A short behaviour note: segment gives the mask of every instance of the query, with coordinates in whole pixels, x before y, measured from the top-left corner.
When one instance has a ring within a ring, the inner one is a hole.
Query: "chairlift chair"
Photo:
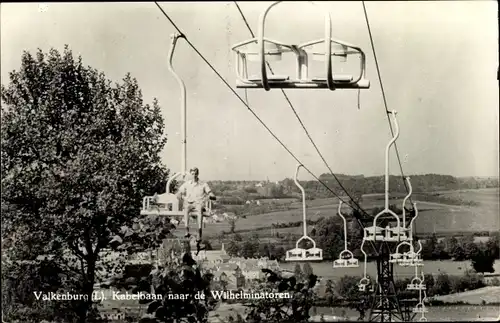
[[[283,1],[278,1],[271,4],[260,16],[259,23],[258,36],[246,41],[236,44],[232,48],[236,55],[237,88],[264,88],[267,92],[272,88],[328,89],[332,91],[336,89],[366,89],[370,88],[370,82],[364,78],[366,61],[365,54],[359,47],[331,38],[332,30],[331,18],[329,13],[321,8],[321,12],[325,14],[325,39],[315,40],[299,45],[287,44],[266,38],[264,30],[267,14],[273,7]],[[267,76],[267,59],[281,60],[283,54],[294,54],[296,59],[296,76],[293,80],[289,75],[281,75]],[[360,55],[360,72],[358,76],[346,75],[334,75],[332,71],[332,57],[337,56],[347,58],[348,55]],[[323,77],[317,78],[309,78],[308,74],[309,60],[310,55],[314,59],[320,59],[325,62],[325,73]],[[258,60],[261,72],[259,76],[248,76],[247,61]],[[323,50],[314,50],[313,45],[324,45]],[[332,45],[340,46],[341,50],[332,50]]]
[[[352,268],[359,267],[359,263],[358,259],[354,258],[353,253],[348,250],[347,237],[347,222],[341,211],[342,201],[339,201],[338,212],[339,216],[343,219],[344,237],[344,250],[340,252],[338,259],[334,260],[333,265],[334,268]]]
[[[411,222],[409,227],[407,229],[406,222],[406,210],[405,205],[406,207],[406,202],[408,199],[412,194],[412,187],[410,179],[411,178],[407,176],[405,179],[407,183],[408,188],[408,193],[403,200],[402,207],[403,218],[402,221],[402,229],[401,234],[405,236],[403,240],[412,240],[412,225],[410,225],[414,222]]]
[[[352,253],[348,250],[345,250],[340,253],[339,258],[334,260],[333,265],[334,268],[354,268],[359,267],[359,263],[358,259],[354,258]],[[345,253],[349,257],[344,257]]]
[[[407,283],[407,290],[417,290],[421,291],[422,290],[426,290],[426,286],[423,282],[423,279],[421,279],[418,277],[414,277],[408,285]]]
[[[369,278],[365,276],[366,277],[361,278],[361,279],[358,284],[358,290],[362,292],[365,292],[366,290],[366,285],[367,287],[370,283],[370,282]]]
[[[364,292],[366,291],[366,286],[371,283],[367,275],[367,258],[368,256],[364,250],[364,244],[366,240],[362,240],[360,250],[363,254],[364,255],[363,270],[363,278],[359,281],[358,286],[359,291]]]
[[[391,227],[387,226],[385,230],[385,234],[384,241],[388,241],[395,242],[404,241],[408,240],[408,237],[406,233],[407,229],[402,226],[395,227]]]
[[[422,256],[421,258],[421,254],[423,247],[421,241],[417,241],[419,248],[416,252],[414,252],[412,256],[413,256],[412,260],[411,265],[416,267],[420,267],[424,266]],[[418,210],[417,205],[418,204],[414,203],[415,216],[412,220],[410,224],[410,227],[412,227],[412,224],[415,219],[418,215]],[[411,230],[410,232],[410,239],[413,240]]]
[[[391,254],[390,253],[390,257],[389,262],[392,263],[400,263],[401,258],[402,260],[403,254],[401,253],[396,252]]]
[[[175,174],[167,180],[166,189],[166,193],[152,196],[147,196],[143,198],[142,210],[140,212],[141,215],[151,215],[166,216],[174,218],[181,217],[184,215],[184,209],[180,205],[180,203],[176,195],[170,192],[170,187],[173,180],[177,178],[182,178],[186,176],[187,160],[187,147],[186,143],[187,133],[187,109],[186,88],[184,82],[175,71],[172,64],[173,56],[178,39],[185,37],[182,35],[177,33],[172,35],[171,39],[172,39],[170,50],[168,56],[168,68],[178,82],[181,92],[181,135],[182,139],[181,152],[181,161],[182,171]],[[212,206],[211,201],[206,201],[204,209],[202,211],[202,216],[208,217],[213,215]],[[190,217],[197,217],[196,212],[190,212]]]
[[[382,241],[384,238],[384,228],[377,226],[373,226],[365,227],[364,230],[364,235],[363,240],[370,241]]]
[[[315,241],[311,238],[307,236],[302,236],[296,243],[296,248],[287,251],[286,254],[285,261],[322,261],[323,259],[322,249],[316,248]],[[312,241],[313,247],[308,249],[304,249],[299,247],[299,243],[303,240],[307,240]]]
[[[298,172],[303,165],[299,164],[296,168],[294,179],[296,186],[300,189],[302,193],[303,215],[303,236],[297,240],[296,244],[296,248],[287,251],[285,257],[285,261],[323,261],[323,253],[322,249],[316,247],[316,243],[312,238],[308,236],[307,231],[306,205],[305,192],[303,188],[297,180]],[[312,241],[313,247],[308,249],[304,249],[299,247],[299,243],[303,240],[307,240]]]
[[[410,252],[405,252],[403,253],[401,258],[398,262],[399,265],[403,267],[407,267],[412,266],[413,262],[413,254],[410,250]]]
[[[412,244],[410,251],[403,254],[405,259],[400,261],[399,264],[404,267],[414,266],[415,267],[424,267],[423,260],[421,257],[422,245],[420,241],[418,241],[419,247],[419,249],[415,252]]]
[[[403,252],[402,254],[399,250],[402,245],[407,245],[410,247],[410,251],[411,251],[413,247],[409,242],[405,241],[404,241],[400,243],[399,243],[396,248],[395,253],[391,253],[389,262],[394,263],[401,264],[399,265],[405,266],[405,264],[409,262],[408,256],[408,252]]]
[[[404,259],[402,259],[399,263],[400,266],[407,267],[413,266],[416,267],[420,267],[424,266],[422,258],[421,259],[420,254],[412,251],[409,252],[405,253],[404,254]]]
[[[423,303],[418,303],[413,309],[413,313],[428,313],[428,310]]]
[[[423,267],[424,265],[423,260],[420,255],[419,253],[415,253],[415,254],[412,259],[409,265],[412,266],[419,267]]]
[[[399,127],[396,116],[397,112],[395,111],[390,111],[390,113],[394,119],[395,131],[393,136],[386,147],[385,160],[385,208],[375,216],[373,220],[373,226],[364,229],[364,240],[373,241],[375,240],[391,242],[399,242],[408,240],[406,233],[406,229],[401,224],[399,216],[389,209],[389,152],[391,147],[399,136]],[[388,215],[396,220],[396,226],[387,226],[385,230],[377,225],[377,220],[383,215]]]

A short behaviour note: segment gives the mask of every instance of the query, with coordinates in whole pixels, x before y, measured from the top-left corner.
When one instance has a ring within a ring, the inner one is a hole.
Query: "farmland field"
[[[346,275],[363,277],[363,264],[361,261],[359,267],[355,268],[333,268],[331,260],[330,262],[310,263],[314,273],[326,280],[326,279],[337,280]],[[445,273],[451,275],[462,275],[466,269],[471,269],[471,261],[424,261],[424,267],[422,267],[424,274],[430,274],[437,275],[440,273]],[[395,278],[408,278],[414,276],[414,267],[408,267],[394,266],[394,272]],[[367,274],[372,277],[376,277],[376,262],[367,262]],[[287,263],[280,263],[280,268],[293,271],[296,263],[291,262]],[[500,262],[496,261],[494,264],[495,273],[500,273]]]
[[[416,230],[418,234],[457,232],[499,231],[500,227],[499,214],[500,210],[499,189],[479,189],[475,190],[467,190],[439,192],[445,196],[449,196],[467,201],[477,202],[478,206],[452,205],[433,202],[415,201],[419,210],[419,216],[415,221]],[[271,227],[271,223],[283,223],[301,221],[302,217],[301,202],[291,204],[295,209],[257,215],[253,215],[238,219],[236,223],[236,230],[250,230],[265,227]],[[307,207],[308,219],[314,220],[321,216],[336,216],[339,199],[331,198],[307,201]],[[364,197],[361,206],[370,213],[371,208],[383,206],[383,194],[371,194]],[[228,222],[214,224],[207,224],[204,234],[209,235],[214,235],[222,231],[230,231]],[[390,200],[390,204],[402,205],[402,199]],[[347,213],[349,209],[345,204],[342,209]],[[300,228],[292,228],[299,232]]]
[[[426,308],[430,311],[424,315],[430,322],[451,321],[496,321],[500,313],[498,306],[436,306],[438,307],[430,306]],[[332,311],[334,315],[340,316],[343,311],[350,321],[355,321],[360,314],[354,310],[347,308],[317,308],[317,314],[332,315]],[[417,314],[415,321],[419,320],[421,314]]]
[[[483,301],[487,303],[500,303],[500,286],[489,286],[474,290],[458,293],[434,297],[434,299],[439,300],[450,303],[455,302],[461,301],[468,304],[481,304]]]

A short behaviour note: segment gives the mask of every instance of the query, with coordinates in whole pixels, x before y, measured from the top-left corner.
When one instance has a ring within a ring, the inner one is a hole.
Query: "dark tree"
[[[500,257],[500,247],[499,236],[500,234],[496,233],[497,234],[490,235],[490,236],[486,244],[486,247],[489,251],[494,259],[499,259]]]
[[[10,73],[10,83],[2,88],[1,142],[2,174],[2,220],[6,235],[23,235],[19,241],[29,242],[38,253],[51,253],[70,272],[74,285],[70,287],[73,293],[88,294],[88,301],[82,301],[78,308],[79,322],[86,322],[88,312],[92,305],[91,295],[98,276],[97,265],[101,252],[120,229],[138,215],[143,197],[161,189],[157,184],[164,185],[167,173],[160,161],[160,154],[166,142],[163,132],[164,127],[159,105],[155,99],[152,106],[144,104],[138,82],[128,74],[120,84],[112,85],[103,74],[92,68],[84,66],[81,58],[74,58],[67,46],[62,54],[55,50],[45,53],[39,50],[34,57],[26,51],[22,56],[20,69]],[[77,261],[70,262],[62,255],[68,251]]]
[[[313,274],[313,270],[310,264],[311,263],[306,262],[303,266],[302,270],[305,277],[308,277]]]
[[[162,299],[150,299],[138,300],[142,304],[148,304],[147,312],[138,322],[143,323],[158,323],[162,322],[171,323],[189,322],[198,323],[208,323],[209,312],[215,309],[218,303],[211,293],[210,285],[212,281],[213,275],[203,270],[192,258],[189,253],[185,253],[181,258],[172,258],[163,265],[152,265],[148,264],[142,265],[141,269],[131,270],[115,278],[111,284],[114,288],[135,293],[143,292],[158,295],[162,295]]]
[[[475,271],[479,273],[492,273],[496,270],[494,270],[495,255],[488,250],[487,249],[485,250],[479,250],[476,255],[473,256],[471,260],[472,266]]]
[[[240,246],[234,241],[230,241],[225,249],[228,255],[231,256],[238,256],[240,252]]]
[[[316,300],[316,295],[313,289],[317,282],[317,277],[312,275],[304,279],[298,280],[295,277],[285,278],[274,272],[267,269],[261,270],[267,275],[267,279],[256,290],[260,292],[277,293],[286,293],[289,297],[262,298],[253,300],[250,304],[246,304],[249,309],[247,317],[247,323],[260,323],[291,322],[304,323],[308,322],[310,316],[309,313]]]
[[[229,219],[228,222],[230,226],[230,232],[231,234],[235,233],[235,229],[236,221],[235,219]]]
[[[301,268],[300,264],[297,263],[294,268],[294,277],[299,280],[301,280],[303,278],[304,274]]]

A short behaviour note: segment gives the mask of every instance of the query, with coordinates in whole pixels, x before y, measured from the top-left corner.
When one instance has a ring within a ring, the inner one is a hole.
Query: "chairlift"
[[[323,261],[323,253],[322,249],[316,248],[316,243],[312,238],[308,236],[307,231],[306,205],[305,192],[303,188],[297,180],[299,168],[304,166],[299,164],[297,166],[294,178],[295,183],[302,193],[303,215],[303,236],[297,240],[296,244],[296,248],[286,251],[285,261]],[[307,240],[312,241],[313,247],[308,249],[304,249],[299,247],[299,243],[303,240]]]
[[[394,263],[396,263],[402,266],[408,266],[409,262],[410,264],[412,260],[413,250],[413,245],[406,241],[402,241],[404,242],[399,243],[396,248],[395,253],[391,254],[390,253],[390,258],[389,262]],[[400,253],[399,250],[402,245],[407,245],[411,248],[409,252]]]
[[[409,236],[406,235],[411,235],[412,228],[411,224],[407,229],[406,222],[406,207],[405,209],[407,199],[412,195],[412,187],[410,179],[410,177],[405,177],[406,182],[409,189],[408,188],[408,193],[403,200],[402,207],[402,216],[403,214],[402,221],[402,225],[403,231],[401,234],[405,236],[405,240],[411,240]]]
[[[180,217],[184,215],[184,210],[179,201],[176,195],[170,192],[170,188],[171,184],[174,179],[179,179],[183,180],[187,174],[186,170],[187,166],[187,147],[186,143],[187,133],[187,109],[186,88],[184,82],[175,71],[172,64],[173,56],[178,38],[184,38],[184,36],[176,33],[172,35],[171,47],[168,56],[168,66],[169,70],[175,77],[181,89],[181,135],[182,139],[181,158],[181,163],[182,171],[175,174],[168,179],[166,186],[166,193],[162,194],[156,194],[153,196],[147,196],[143,198],[143,204],[140,213],[142,215],[153,215],[173,217]],[[212,202],[209,200],[205,202],[205,206],[202,212],[203,216],[208,217],[213,215],[212,206]],[[194,212],[190,212],[190,216],[196,218],[198,214]]]
[[[411,266],[420,267],[424,266],[423,261],[421,257],[421,252],[423,248],[421,241],[417,241],[419,248],[415,253],[414,249],[413,244],[411,249],[407,256],[408,260],[405,262],[400,263],[400,265],[405,266]],[[414,220],[418,217],[418,212],[417,203],[413,203],[413,206],[415,211],[415,215],[412,219],[409,226],[409,240],[413,242],[413,224]]]
[[[363,278],[359,281],[358,286],[359,291],[364,292],[366,291],[366,286],[370,284],[370,281],[367,274],[367,255],[365,251],[364,250],[364,246],[365,240],[363,240],[361,244],[360,250],[363,254],[364,255],[363,274]]]
[[[403,267],[407,267],[412,266],[413,262],[414,253],[410,250],[409,252],[405,252],[403,253],[401,258],[398,262],[399,265]]]
[[[428,313],[428,310],[423,303],[418,303],[413,309],[413,313]]]
[[[358,259],[354,258],[353,253],[348,250],[347,235],[347,222],[345,218],[341,212],[342,201],[339,201],[338,212],[339,216],[343,219],[344,227],[344,250],[340,252],[338,259],[334,260],[333,265],[334,268],[352,268],[359,267]]]
[[[419,246],[419,250],[415,253],[413,246],[409,252],[404,253],[402,259],[397,263],[400,265],[404,267],[408,267],[412,266],[417,267],[422,267],[424,266],[423,261],[420,255],[422,249],[422,245],[420,241],[418,241]]]
[[[423,260],[421,257],[421,252],[423,247],[420,241],[419,242],[418,240],[419,248],[414,254],[410,265],[413,266],[420,267],[424,266],[423,261]]]
[[[368,285],[370,285],[370,281],[368,277],[366,276],[365,276],[359,281],[358,286],[358,290],[362,292],[365,292]]]
[[[273,88],[332,89],[367,89],[371,86],[369,80],[365,79],[366,67],[366,58],[364,52],[358,47],[340,40],[332,39],[332,24],[329,12],[320,7],[321,12],[325,14],[325,35],[323,39],[306,42],[300,45],[288,44],[265,37],[265,24],[267,15],[271,8],[283,1],[275,1],[260,15],[259,22],[258,36],[235,45],[232,48],[236,56],[237,88],[263,88],[267,91]],[[294,54],[296,59],[296,76],[294,80],[288,75],[279,75],[267,76],[267,60],[281,60],[284,54]],[[360,55],[360,70],[359,75],[334,75],[332,69],[332,57],[339,56],[345,61],[349,55]],[[308,77],[309,59],[324,61],[325,67],[324,75],[320,77]],[[248,77],[248,66],[247,62],[252,60],[260,62],[260,75]],[[317,45],[323,45],[323,49],[316,49]]]
[[[382,241],[384,238],[384,228],[376,226],[369,226],[371,227],[366,227],[364,231],[364,235],[363,240],[370,241]]]
[[[388,112],[393,116],[395,127],[395,134],[386,147],[385,164],[385,208],[373,218],[373,225],[364,229],[364,240],[371,241],[379,241],[396,242],[408,240],[406,233],[405,234],[406,229],[400,225],[400,218],[393,211],[389,209],[389,151],[391,146],[392,146],[399,136],[399,127],[396,116],[397,112],[395,111]],[[387,214],[396,219],[396,226],[394,227],[387,226],[385,230],[377,225],[377,221],[381,216]]]
[[[423,272],[422,274],[422,278],[420,278],[417,276],[414,277],[408,285],[407,283],[407,290],[420,290],[418,291],[426,290],[426,286],[424,283]]]

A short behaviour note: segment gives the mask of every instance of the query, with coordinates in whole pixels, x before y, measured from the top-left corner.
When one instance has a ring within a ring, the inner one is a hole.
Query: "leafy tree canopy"
[[[72,268],[79,289],[90,296],[96,279],[96,265],[100,252],[121,229],[123,225],[131,225],[133,219],[138,216],[143,197],[161,190],[168,173],[160,161],[160,153],[165,145],[164,126],[158,103],[155,99],[152,105],[144,104],[138,82],[127,74],[121,83],[113,84],[102,73],[83,64],[81,57],[75,58],[67,46],[62,53],[54,49],[45,54],[39,49],[34,56],[28,52],[23,52],[20,70],[10,72],[10,83],[2,88],[1,142],[2,220],[5,235],[13,238],[23,236],[19,241],[31,242],[30,248],[38,253],[52,253],[61,259],[67,249],[78,260],[71,263],[66,260],[60,260]],[[82,305],[80,317],[84,322],[90,301]]]

